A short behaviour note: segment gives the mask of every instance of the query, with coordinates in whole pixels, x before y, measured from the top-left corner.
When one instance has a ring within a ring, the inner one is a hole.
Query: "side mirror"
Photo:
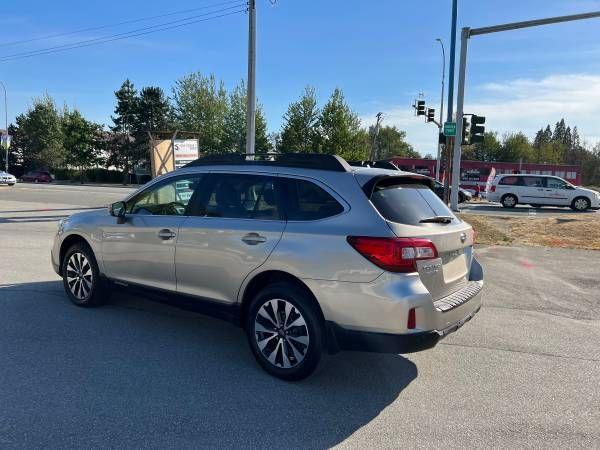
[[[566,188],[568,190],[575,190],[576,188],[574,186],[570,185],[566,185],[565,189]]]
[[[110,215],[117,218],[117,223],[120,224],[125,223],[126,206],[125,202],[121,201],[113,203],[109,207],[109,211]]]

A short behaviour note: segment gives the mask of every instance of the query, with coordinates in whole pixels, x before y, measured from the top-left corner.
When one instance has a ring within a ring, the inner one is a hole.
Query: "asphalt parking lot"
[[[115,292],[107,306],[85,310],[71,305],[50,265],[49,252],[57,219],[73,212],[119,200],[127,194],[127,188],[19,185],[0,189],[0,448],[52,447],[181,448],[201,447],[342,448],[405,447],[600,448],[600,253],[592,251],[517,247],[482,247],[475,250],[487,273],[483,308],[475,318],[432,350],[407,356],[345,353],[327,357],[315,375],[301,383],[286,383],[268,376],[255,364],[242,331],[226,323],[169,305],[152,302],[124,291]]]

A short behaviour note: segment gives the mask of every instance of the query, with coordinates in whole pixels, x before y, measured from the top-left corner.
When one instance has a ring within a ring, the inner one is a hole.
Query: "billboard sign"
[[[195,160],[199,158],[199,144],[197,139],[177,139],[173,141],[174,162],[175,170],[178,169]]]

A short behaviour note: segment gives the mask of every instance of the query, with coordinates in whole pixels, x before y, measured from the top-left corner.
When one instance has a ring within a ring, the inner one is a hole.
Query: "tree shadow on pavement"
[[[381,413],[417,376],[417,366],[403,357],[349,352],[327,357],[313,376],[303,382],[287,383],[269,376],[255,363],[242,330],[230,324],[171,306],[149,301],[126,291],[117,292],[106,306],[90,309],[78,308],[70,304],[59,281],[0,285],[0,380],[0,397],[3,407],[0,416],[0,442],[9,446],[164,447],[219,447],[326,448],[342,442]]]

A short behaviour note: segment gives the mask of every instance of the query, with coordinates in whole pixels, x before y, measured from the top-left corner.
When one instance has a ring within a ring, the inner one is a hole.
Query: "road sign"
[[[445,122],[444,125],[444,129],[443,133],[445,136],[452,137],[456,136],[456,122]]]

